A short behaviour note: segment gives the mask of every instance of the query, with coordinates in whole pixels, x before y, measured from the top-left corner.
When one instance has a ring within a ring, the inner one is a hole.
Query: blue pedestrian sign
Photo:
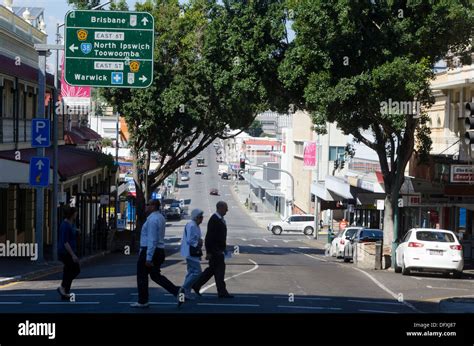
[[[49,158],[45,157],[32,157],[30,161],[29,180],[29,184],[34,187],[47,187],[49,184],[50,166],[50,162]]]
[[[50,142],[50,119],[37,118],[32,120],[32,132],[31,130],[32,138],[32,147],[49,147],[51,143]]]

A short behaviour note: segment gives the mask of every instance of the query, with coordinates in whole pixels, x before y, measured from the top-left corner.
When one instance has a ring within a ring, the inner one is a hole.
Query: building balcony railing
[[[0,144],[24,143],[31,143],[32,119],[17,119],[6,117],[0,117]],[[62,121],[58,125],[58,138],[62,140],[64,136]],[[50,134],[53,133],[51,128]],[[14,123],[17,122],[17,125]]]

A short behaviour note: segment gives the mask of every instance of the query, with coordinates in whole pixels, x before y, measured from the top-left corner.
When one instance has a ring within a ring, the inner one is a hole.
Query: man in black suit
[[[227,229],[224,217],[228,210],[227,202],[219,201],[216,205],[216,212],[211,217],[208,222],[207,231],[205,239],[205,245],[207,256],[209,260],[209,267],[204,270],[193,286],[194,291],[200,296],[199,292],[202,286],[214,275],[219,298],[233,298],[233,296],[228,293],[224,279],[225,275],[225,260]]]

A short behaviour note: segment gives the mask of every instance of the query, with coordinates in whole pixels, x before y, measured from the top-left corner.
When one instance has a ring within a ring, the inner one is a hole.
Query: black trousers
[[[69,294],[72,283],[73,280],[79,275],[80,271],[80,267],[79,263],[75,263],[72,258],[72,256],[68,253],[64,254],[60,254],[59,257],[60,261],[63,262],[64,266],[63,273],[63,277],[61,285],[65,290],[66,294]]]
[[[226,285],[224,280],[226,267],[224,259],[224,254],[218,254],[216,255],[212,255],[209,261],[209,267],[204,270],[193,286],[194,290],[199,291],[203,285],[205,285],[209,280],[213,275],[215,280],[217,291],[219,296],[228,294],[226,289]]]
[[[138,302],[145,305],[149,300],[149,285],[148,274],[153,281],[175,296],[178,296],[179,287],[174,285],[171,281],[161,274],[160,268],[165,259],[165,253],[164,249],[156,248],[152,259],[153,267],[149,268],[145,266],[147,250],[146,248],[141,248],[137,265],[137,277],[138,295],[139,293]]]

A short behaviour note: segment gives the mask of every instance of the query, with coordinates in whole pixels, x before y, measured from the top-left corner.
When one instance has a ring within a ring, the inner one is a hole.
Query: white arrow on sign
[[[42,170],[42,168],[44,165],[43,161],[42,160],[38,160],[40,161],[37,161],[36,165],[38,168],[38,170]]]
[[[79,49],[79,47],[76,47],[73,43],[69,48],[74,54],[75,50]]]
[[[39,142],[37,143],[42,144],[42,142],[47,140],[47,138],[45,137],[41,137],[43,136],[39,135],[35,138],[36,142]]]
[[[141,21],[142,22],[144,26],[146,26],[148,22],[148,20],[145,16]]]
[[[147,78],[143,75],[138,79],[144,83],[146,80],[147,82]]]

